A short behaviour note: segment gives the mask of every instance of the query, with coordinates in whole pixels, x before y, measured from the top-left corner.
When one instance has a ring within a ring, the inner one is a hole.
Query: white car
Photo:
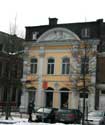
[[[98,111],[93,111],[89,113],[88,114],[88,123],[90,123],[92,125],[99,125],[100,121],[104,118],[102,117],[105,117],[105,111],[104,111],[96,110]]]

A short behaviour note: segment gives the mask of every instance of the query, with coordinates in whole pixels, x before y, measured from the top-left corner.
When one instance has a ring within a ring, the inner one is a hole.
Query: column
[[[43,66],[44,62],[44,47],[40,47],[39,55],[40,53],[39,63],[38,70],[39,68],[38,75],[38,89],[36,95],[36,106],[39,107],[43,107],[44,103],[43,105],[44,101],[44,96],[43,91],[44,93],[42,86],[42,81],[43,83],[42,79],[43,69],[44,64]]]
[[[58,82],[55,82],[54,85],[53,100],[53,107],[58,108],[60,108],[60,97],[59,86]]]
[[[56,89],[53,94],[53,107],[55,108],[59,108],[59,93]]]

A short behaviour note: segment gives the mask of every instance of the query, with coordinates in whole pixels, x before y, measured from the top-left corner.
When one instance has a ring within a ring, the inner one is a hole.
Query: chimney
[[[57,23],[58,19],[56,18],[49,18],[49,25],[52,26],[57,25]]]
[[[97,19],[96,21],[99,23],[103,23],[103,19]]]

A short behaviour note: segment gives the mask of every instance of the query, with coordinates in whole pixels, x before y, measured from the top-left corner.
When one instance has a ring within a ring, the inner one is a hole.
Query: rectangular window
[[[81,60],[81,74],[85,73],[86,74],[90,73],[89,72],[89,57],[82,57]]]
[[[31,64],[31,73],[32,73],[36,74],[37,72],[37,64]]]
[[[31,61],[31,63],[30,68],[31,66],[30,71],[30,72],[36,74],[37,72],[37,59],[36,58],[32,58]]]
[[[48,64],[48,69],[47,73],[50,74],[54,74],[54,64]]]
[[[32,35],[32,40],[36,40],[37,39],[37,35],[38,33],[37,32],[33,32]]]
[[[89,38],[90,36],[90,29],[88,28],[83,28],[81,31],[81,37],[84,38]]]
[[[62,74],[69,74],[70,72],[70,59],[68,58],[64,58],[62,61]]]

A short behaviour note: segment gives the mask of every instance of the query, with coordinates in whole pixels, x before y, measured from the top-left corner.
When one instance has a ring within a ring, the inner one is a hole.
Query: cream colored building
[[[23,93],[21,99],[21,104],[20,108],[27,108],[27,107],[29,100],[34,100],[35,106],[36,107],[43,107],[70,108],[80,108],[82,111],[83,98],[81,93],[84,93],[82,92],[83,86],[83,76],[82,71],[83,69],[81,61],[82,57],[86,54],[86,57],[88,57],[88,59],[86,62],[88,70],[85,76],[86,91],[87,95],[86,100],[86,105],[88,105],[90,110],[94,109],[94,98],[95,88],[94,90],[95,83],[95,79],[96,59],[95,54],[98,42],[98,40],[89,41],[89,40],[85,41],[81,40],[75,33],[70,30],[66,28],[58,27],[54,28],[52,28],[43,33],[42,34],[34,43],[34,41],[26,42],[25,49],[26,49],[24,59],[23,80],[27,80],[27,81],[24,85]],[[86,44],[86,49],[85,47]],[[81,69],[82,66],[82,70]]]

